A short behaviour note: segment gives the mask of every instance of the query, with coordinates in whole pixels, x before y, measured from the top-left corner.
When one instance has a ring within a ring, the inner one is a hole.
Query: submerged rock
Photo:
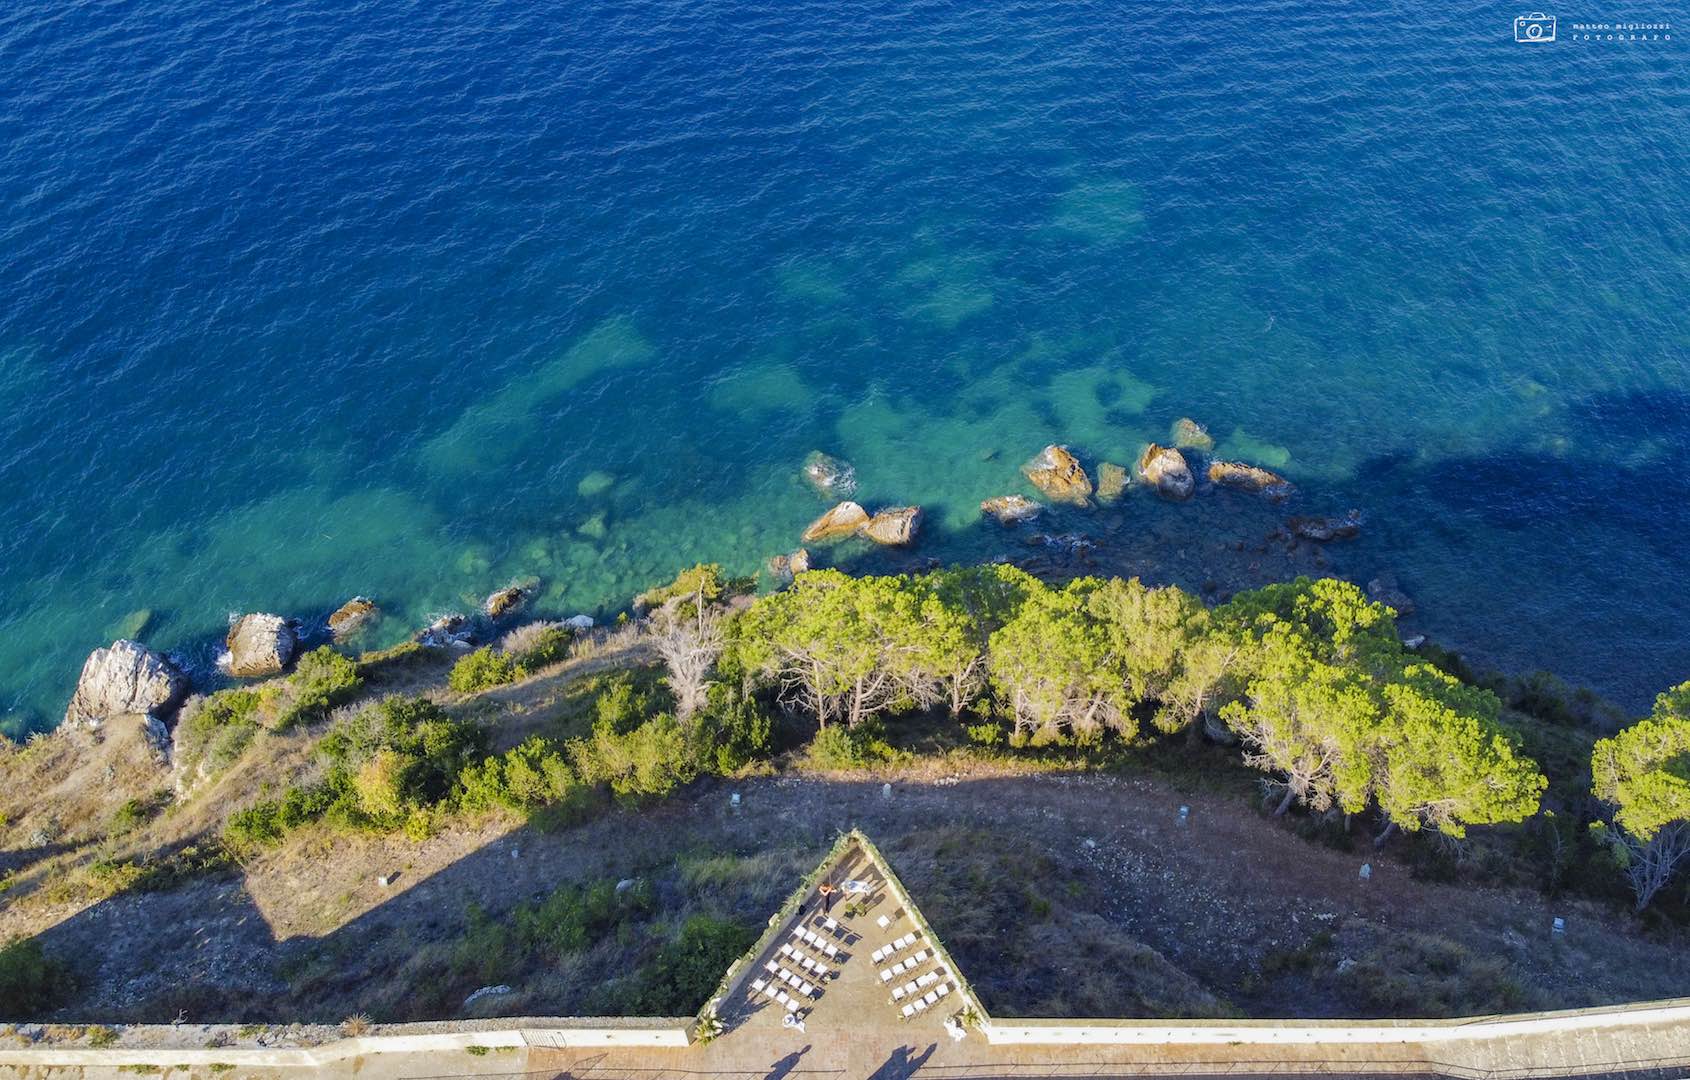
[[[1065,447],[1053,444],[1048,446],[1022,466],[1022,471],[1037,489],[1053,500],[1083,506],[1088,505],[1093,489],[1091,481],[1078,460]]]
[[[817,450],[810,453],[803,463],[803,473],[805,478],[818,493],[829,498],[847,498],[855,493],[858,485],[852,465]]]
[[[921,512],[919,507],[905,507],[884,509],[876,513],[862,528],[863,535],[875,543],[890,546],[903,546],[912,542],[920,526]]]
[[[1395,610],[1398,615],[1404,616],[1412,615],[1416,609],[1415,601],[1399,588],[1396,578],[1388,573],[1374,578],[1367,583],[1366,592],[1370,599],[1382,603]]]
[[[805,543],[841,539],[855,534],[870,520],[868,514],[858,503],[845,501],[838,504],[815,520],[804,532],[801,538]]]
[[[70,726],[97,726],[109,717],[127,714],[166,712],[181,702],[189,687],[187,677],[168,660],[135,641],[120,639],[107,648],[95,649],[86,660],[65,716],[65,723]]]
[[[800,548],[792,553],[773,556],[768,561],[768,569],[772,578],[780,585],[789,584],[797,574],[804,573],[810,569],[809,553],[806,549]]]
[[[526,604],[531,591],[522,585],[512,584],[489,595],[484,602],[483,609],[488,617],[496,620],[516,613]]]
[[[1238,490],[1263,494],[1276,501],[1284,499],[1291,493],[1292,485],[1278,474],[1266,469],[1238,462],[1224,461],[1213,461],[1208,465],[1207,476],[1212,483]]]
[[[362,629],[379,614],[379,608],[371,599],[361,596],[356,596],[331,613],[327,621],[330,632],[335,640],[342,640],[352,636]]]
[[[220,664],[229,675],[240,677],[259,677],[280,673],[292,658],[297,646],[297,630],[294,623],[277,615],[264,613],[241,615],[233,621],[226,639],[227,651]]]
[[[1173,424],[1170,436],[1173,446],[1180,449],[1188,449],[1206,452],[1212,451],[1216,442],[1205,427],[1192,419],[1182,417]]]
[[[980,505],[981,511],[997,520],[1001,525],[1010,526],[1036,518],[1043,510],[1041,505],[1021,495],[1007,495],[984,500]]]
[[[1179,450],[1152,443],[1147,448],[1138,463],[1138,472],[1145,482],[1153,486],[1161,497],[1176,500],[1190,499],[1195,487],[1195,479],[1183,455]]]
[[[1353,538],[1358,535],[1364,520],[1360,510],[1352,510],[1342,516],[1311,516],[1293,517],[1287,520],[1287,527],[1295,536],[1308,540],[1319,542]]]
[[[601,470],[595,470],[585,475],[577,484],[577,495],[584,497],[591,497],[601,494],[615,485],[616,479],[614,475]]]
[[[1108,462],[1101,462],[1098,467],[1097,497],[1101,502],[1112,503],[1118,500],[1124,493],[1129,481],[1128,471],[1123,466]]]
[[[591,540],[598,541],[603,541],[608,534],[607,514],[601,510],[590,517],[576,528],[576,533]]]
[[[154,611],[149,608],[142,608],[129,613],[110,628],[108,635],[115,639],[139,641],[154,620]]]

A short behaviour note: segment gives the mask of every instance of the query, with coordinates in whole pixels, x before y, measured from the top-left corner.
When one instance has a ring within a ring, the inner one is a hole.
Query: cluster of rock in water
[[[1174,424],[1169,445],[1149,444],[1131,471],[1115,462],[1097,462],[1095,482],[1080,460],[1064,445],[1049,445],[1021,467],[1026,478],[1049,502],[1081,507],[1115,503],[1136,483],[1171,501],[1189,500],[1198,492],[1198,480],[1187,455],[1207,455],[1215,445],[1205,428],[1188,418]],[[89,655],[64,718],[69,728],[96,728],[112,716],[141,715],[151,736],[164,733],[160,719],[181,704],[191,690],[189,678],[170,659],[127,637]],[[803,530],[802,543],[830,543],[857,536],[892,548],[914,544],[922,523],[922,509],[916,506],[882,507],[872,514],[851,498],[859,486],[853,467],[817,450],[803,462],[803,476],[820,495],[839,501]],[[219,665],[232,678],[261,678],[283,673],[300,648],[302,623],[273,613],[249,613],[232,617]],[[1258,495],[1278,503],[1291,495],[1291,484],[1273,471],[1245,463],[1211,458],[1202,472],[1209,484]],[[1318,542],[1351,538],[1360,531],[1361,514],[1352,511],[1339,516],[1287,518],[1283,535]],[[468,647],[475,639],[478,621],[459,613],[441,615],[412,638],[432,647]],[[505,623],[521,613],[538,589],[538,579],[527,579],[495,591],[482,603],[482,622]],[[381,614],[375,602],[361,595],[348,601],[326,618],[328,635],[338,643],[353,638]],[[1045,513],[1046,505],[1018,493],[983,500],[980,512],[1009,528],[1033,521]],[[770,560],[767,568],[779,584],[811,568],[810,551],[803,547]],[[1413,606],[1391,580],[1370,582],[1369,590],[1404,612]],[[564,623],[579,630],[593,626],[591,617],[579,614]],[[1088,544],[1083,538],[1042,538],[1048,543]]]
[[[1174,423],[1169,445],[1151,443],[1141,454],[1134,469],[1104,460],[1096,465],[1096,482],[1066,445],[1048,445],[1020,469],[1032,485],[1051,502],[1081,507],[1118,502],[1135,482],[1167,500],[1184,501],[1198,493],[1198,478],[1187,455],[1209,455],[1215,442],[1203,426],[1187,417]],[[801,538],[804,543],[831,542],[859,536],[889,547],[912,544],[920,527],[921,507],[890,507],[871,514],[850,498],[858,485],[853,467],[817,450],[804,461],[804,476],[821,495],[842,499],[808,526]],[[1269,469],[1242,462],[1210,458],[1201,473],[1210,485],[1258,495],[1277,503],[1291,496],[1291,482]],[[1285,521],[1285,534],[1320,543],[1357,536],[1363,519],[1357,510],[1338,516],[1292,516]],[[1010,494],[987,499],[980,504],[981,512],[1007,527],[1033,521],[1043,513],[1045,505],[1023,495]],[[804,549],[777,557],[768,565],[779,581],[809,566],[809,552]]]

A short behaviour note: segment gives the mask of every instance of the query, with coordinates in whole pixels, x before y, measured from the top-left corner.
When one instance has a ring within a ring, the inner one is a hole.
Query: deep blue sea
[[[614,615],[633,593],[700,559],[752,572],[826,506],[797,476],[805,452],[822,448],[855,464],[868,505],[920,502],[930,515],[920,547],[907,557],[839,547],[821,559],[861,570],[1004,555],[1074,569],[978,516],[980,498],[1027,489],[1016,466],[1049,441],[1126,464],[1181,415],[1206,423],[1226,454],[1278,468],[1299,485],[1286,509],[1220,491],[1177,506],[1138,493],[1113,510],[1064,512],[1046,527],[1092,541],[1083,567],[1174,581],[1215,594],[1288,573],[1392,574],[1420,608],[1406,625],[1507,670],[1545,667],[1638,709],[1690,668],[1690,14],[1675,4],[1560,7],[1556,42],[1517,44],[1514,7],[1491,4],[962,2],[866,0],[440,0],[378,4],[351,0],[14,0],[0,8],[0,690],[7,731],[55,723],[86,653],[130,624],[206,676],[229,612],[260,609],[316,620],[355,592],[375,596],[389,614],[371,640],[389,641],[516,578],[540,578],[539,613]],[[1263,541],[1284,513],[1366,512],[1364,535],[1318,554]],[[1581,37],[1577,21],[1675,23],[1668,32]]]

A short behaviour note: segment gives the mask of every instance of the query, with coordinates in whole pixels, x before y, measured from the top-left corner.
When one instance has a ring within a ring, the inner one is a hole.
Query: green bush
[[[555,804],[567,798],[580,782],[561,747],[553,741],[535,736],[502,755],[494,755],[465,768],[459,778],[463,807],[473,810],[501,807],[522,811]]]
[[[843,770],[861,767],[876,763],[896,760],[901,755],[884,740],[884,729],[876,719],[861,723],[854,729],[835,724],[819,731],[809,747],[808,760],[813,767],[832,770]]]
[[[607,985],[599,994],[598,1011],[619,1015],[682,1016],[696,1012],[716,988],[723,971],[756,940],[756,932],[743,924],[706,914],[690,916],[674,941],[667,943],[628,980]]]
[[[642,881],[618,895],[613,881],[603,880],[588,885],[562,884],[538,904],[518,904],[505,919],[496,921],[476,905],[469,908],[465,937],[459,942],[453,964],[454,969],[483,983],[503,980],[519,969],[585,950],[610,936],[623,934],[632,923],[649,915],[654,903],[649,885]]]
[[[534,623],[512,630],[503,640],[503,647],[485,646],[462,657],[455,663],[448,676],[448,686],[461,693],[474,693],[515,682],[568,657],[573,634],[570,628],[561,624]]]
[[[144,825],[155,813],[155,805],[148,801],[136,798],[131,798],[123,803],[113,814],[108,830],[109,835],[116,837],[124,836]]]
[[[496,650],[491,646],[484,646],[458,659],[448,675],[448,684],[452,690],[462,693],[474,693],[515,682],[522,675],[521,668],[510,656]]]
[[[317,723],[326,718],[331,710],[350,699],[364,684],[355,662],[323,645],[299,658],[295,671],[288,679],[285,697],[292,700],[284,708],[274,724],[278,730],[284,730],[297,724]]]
[[[599,723],[590,738],[573,740],[569,745],[570,755],[581,778],[589,784],[607,784],[617,797],[638,801],[664,797],[696,776],[697,772],[689,756],[686,735],[674,717],[665,712],[625,733],[618,733],[611,724]]]
[[[225,839],[237,846],[274,844],[293,829],[320,819],[345,828],[381,831],[405,830],[413,837],[432,833],[435,813],[457,799],[459,775],[485,755],[487,736],[478,724],[453,719],[432,702],[422,698],[391,697],[344,720],[319,741],[318,752],[331,766],[322,782],[291,787],[282,798],[260,803],[231,816],[224,829]]]
[[[501,643],[503,651],[512,657],[525,674],[532,673],[552,664],[567,659],[574,634],[570,627],[557,623],[532,623],[509,632]]]
[[[324,817],[344,796],[341,786],[331,781],[309,785],[294,785],[279,799],[261,802],[231,815],[224,827],[224,839],[237,846],[263,846],[279,842],[287,832]]]
[[[230,689],[199,699],[184,710],[177,726],[176,743],[183,761],[193,771],[213,776],[224,771],[237,761],[260,730],[260,718],[271,695],[268,690]]]
[[[720,598],[729,584],[723,576],[721,567],[717,564],[698,564],[691,568],[680,572],[670,584],[649,589],[636,597],[635,603],[638,607],[655,608],[674,598],[702,596],[707,603]]]
[[[655,688],[640,684],[632,672],[621,670],[609,675],[594,702],[594,729],[617,735],[627,734],[642,724],[645,720],[661,711],[658,693]]]
[[[68,966],[45,955],[38,941],[31,939],[14,939],[0,949],[0,1015],[19,1020],[39,1017],[62,1004],[75,989],[75,981]]]
[[[773,746],[773,718],[754,696],[743,694],[725,684],[720,683],[710,686],[706,707],[694,716],[687,730],[689,758],[697,772],[712,772],[725,775],[735,773],[751,762],[768,756]]]

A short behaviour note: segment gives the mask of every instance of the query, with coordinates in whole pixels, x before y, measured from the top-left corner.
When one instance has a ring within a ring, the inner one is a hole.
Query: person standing
[[[831,907],[838,890],[831,882],[824,882],[817,888],[821,901],[823,915],[830,913]]]

